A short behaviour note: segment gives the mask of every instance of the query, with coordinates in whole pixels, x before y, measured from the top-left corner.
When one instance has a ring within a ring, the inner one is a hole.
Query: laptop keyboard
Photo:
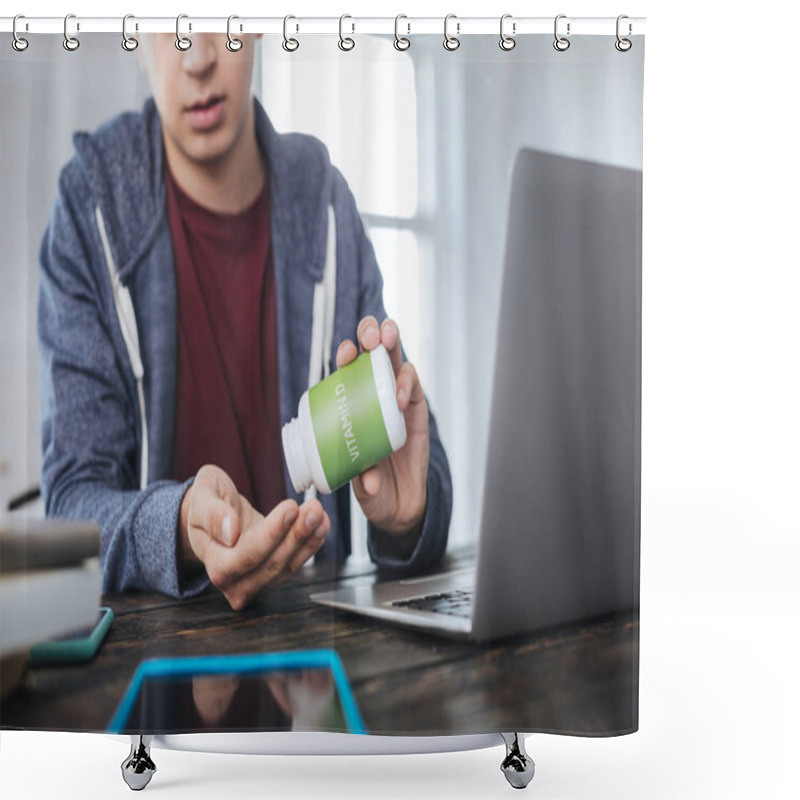
[[[474,591],[470,590],[455,590],[448,592],[435,594],[398,601],[393,601],[392,606],[427,611],[462,617],[471,617]]]

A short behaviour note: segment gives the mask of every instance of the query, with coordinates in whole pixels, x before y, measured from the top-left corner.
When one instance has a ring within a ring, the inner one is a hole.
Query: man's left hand
[[[376,349],[381,342],[388,352],[396,378],[398,407],[404,416],[407,433],[405,445],[351,482],[357,498],[368,520],[378,528],[392,534],[409,534],[413,531],[419,533],[426,506],[427,478],[429,451],[428,407],[416,370],[410,362],[403,362],[398,326],[392,319],[386,319],[380,327],[373,316],[361,319],[357,329],[358,349],[351,339],[343,340],[337,349],[336,361],[337,369],[354,360],[360,352]]]

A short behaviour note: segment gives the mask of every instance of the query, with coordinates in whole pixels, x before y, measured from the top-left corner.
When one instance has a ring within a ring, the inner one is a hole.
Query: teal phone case
[[[88,637],[54,640],[42,643],[32,648],[29,658],[31,666],[79,663],[89,661],[94,657],[111,626],[114,618],[113,611],[107,607],[100,607],[99,611],[103,614]]]

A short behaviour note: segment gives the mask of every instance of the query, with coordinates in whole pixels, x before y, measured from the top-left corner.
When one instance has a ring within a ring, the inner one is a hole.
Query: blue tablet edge
[[[358,708],[348,679],[338,654],[332,650],[312,650],[236,655],[226,655],[152,659],[142,662],[137,669],[121,702],[114,713],[107,730],[113,733],[122,733],[127,727],[127,721],[145,678],[181,677],[202,674],[207,675],[232,673],[245,674],[268,671],[326,668],[331,670],[336,684],[349,732],[353,734],[368,734]]]

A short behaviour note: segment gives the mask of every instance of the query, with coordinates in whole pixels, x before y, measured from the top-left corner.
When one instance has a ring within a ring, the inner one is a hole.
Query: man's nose
[[[202,78],[213,71],[217,61],[217,47],[214,34],[199,34],[192,37],[192,46],[183,53],[183,70],[193,77]]]

